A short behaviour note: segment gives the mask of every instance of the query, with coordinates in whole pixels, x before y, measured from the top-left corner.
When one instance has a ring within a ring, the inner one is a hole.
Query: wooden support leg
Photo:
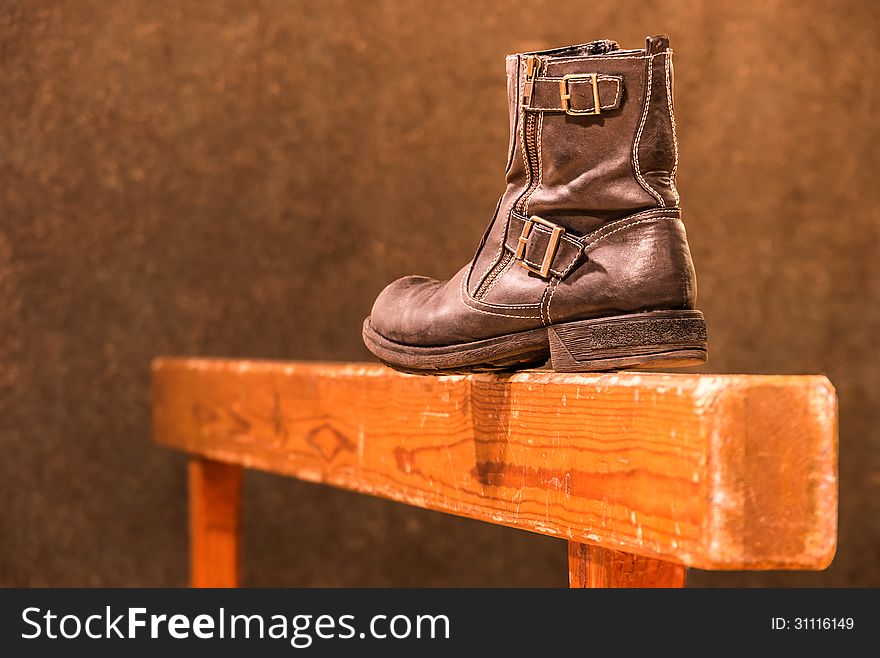
[[[190,578],[192,587],[237,587],[239,579],[239,537],[242,467],[202,458],[194,457],[189,462],[190,550]]]
[[[685,567],[677,564],[608,549],[592,545],[569,541],[569,564],[570,588],[628,588],[651,587],[679,588],[685,586]]]

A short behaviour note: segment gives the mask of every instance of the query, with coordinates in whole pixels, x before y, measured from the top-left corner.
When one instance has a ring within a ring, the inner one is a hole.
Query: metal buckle
[[[579,73],[575,74],[566,74],[560,81],[560,96],[562,108],[566,114],[575,116],[592,115],[597,115],[601,113],[598,85],[597,73]],[[594,106],[591,110],[572,110],[570,106],[571,91],[570,93],[569,81],[575,79],[590,79],[592,86]]]
[[[561,237],[565,232],[564,228],[535,215],[526,220],[518,242],[515,258],[519,265],[527,270],[546,278],[549,272],[559,244]],[[551,234],[540,268],[536,268],[525,261],[523,257],[533,228],[536,223],[551,229]]]

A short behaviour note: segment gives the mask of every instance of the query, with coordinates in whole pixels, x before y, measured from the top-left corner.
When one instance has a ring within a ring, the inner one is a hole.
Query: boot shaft
[[[505,191],[477,253],[465,287],[476,299],[486,295],[512,258],[527,264],[530,271],[546,276],[565,276],[565,264],[577,262],[576,254],[582,245],[576,240],[619,220],[645,211],[677,209],[679,198],[674,181],[677,162],[677,147],[672,97],[672,54],[667,36],[648,37],[645,50],[621,50],[616,42],[603,40],[582,45],[508,56],[507,65],[510,134]],[[529,217],[549,223],[532,232]],[[549,243],[561,231],[557,246]]]
[[[668,36],[649,37],[645,50],[621,50],[614,41],[599,41],[579,46],[508,56],[507,63],[511,131],[506,193],[499,210],[510,210],[526,216],[536,215],[583,235],[610,221],[650,208],[677,207],[679,198],[674,181],[677,158],[677,148],[672,97],[672,64]]]

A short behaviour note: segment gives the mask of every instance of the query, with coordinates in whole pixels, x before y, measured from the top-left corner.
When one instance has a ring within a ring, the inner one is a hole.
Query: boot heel
[[[679,311],[658,311],[572,322],[548,327],[549,343],[552,369],[557,372],[577,372],[615,370],[634,367],[649,368],[682,367],[703,364],[707,359],[707,336],[705,322],[701,311],[683,310]]]

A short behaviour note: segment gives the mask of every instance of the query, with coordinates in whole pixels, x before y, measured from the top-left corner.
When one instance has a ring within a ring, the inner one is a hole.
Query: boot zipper
[[[537,128],[540,114],[535,112],[524,112],[524,150],[529,183],[525,191],[521,195],[514,206],[521,214],[526,214],[526,208],[529,198],[540,182],[540,177],[537,138]],[[538,76],[543,63],[537,56],[529,56],[526,65],[526,80],[524,86],[523,103],[524,107],[530,105],[534,81]]]
[[[522,214],[526,214],[526,208],[529,198],[540,183],[540,172],[537,141],[537,129],[539,113],[521,111],[524,117],[523,140],[526,167],[528,174],[528,185],[514,204],[513,208]],[[533,54],[526,59],[526,67],[522,98],[522,107],[530,106],[535,80],[539,74],[543,63],[541,59]],[[482,299],[513,258],[506,250],[502,259],[496,264],[474,293],[474,299]]]

